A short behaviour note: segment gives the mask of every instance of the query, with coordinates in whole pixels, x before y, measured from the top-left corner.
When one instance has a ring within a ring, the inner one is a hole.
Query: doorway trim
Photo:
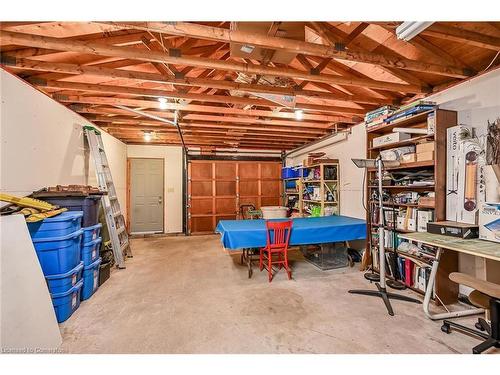
[[[165,173],[165,158],[151,157],[127,157],[126,183],[127,184],[126,193],[126,206],[127,210],[126,219],[126,224],[127,232],[130,236],[131,234],[130,216],[131,202],[131,160],[145,160],[162,160],[162,172],[163,176],[162,187],[163,196],[162,203],[162,233],[163,235],[165,232],[166,222],[166,217],[165,213],[166,209],[165,183],[166,176]],[[145,234],[142,232],[137,232],[136,234]],[[159,233],[157,232],[146,232],[149,233]]]

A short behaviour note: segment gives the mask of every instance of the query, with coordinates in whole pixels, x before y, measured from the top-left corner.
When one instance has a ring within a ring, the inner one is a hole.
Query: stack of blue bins
[[[89,299],[95,292],[99,286],[99,272],[102,259],[100,257],[100,247],[102,240],[100,233],[102,225],[100,223],[83,228],[83,238],[81,252],[81,257],[83,264],[83,288],[81,294],[81,299],[84,300]]]
[[[43,195],[40,198],[50,203],[58,206],[67,208],[71,212],[83,212],[82,227],[83,232],[81,244],[81,260],[83,263],[83,273],[82,278],[83,282],[83,286],[81,290],[81,300],[87,300],[93,295],[99,286],[99,273],[101,260],[100,255],[100,247],[102,240],[100,235],[102,224],[98,223],[99,217],[98,213],[101,200],[101,195],[82,195],[78,193],[75,196],[70,193],[65,196],[61,196],[57,195],[52,197]]]
[[[28,223],[28,228],[44,275],[50,292],[57,320],[60,323],[66,321],[80,305],[81,293],[83,285],[82,274],[84,270],[84,264],[81,260],[81,240],[84,232],[81,227],[83,212],[79,211],[68,211],[54,217],[48,218],[38,222]]]

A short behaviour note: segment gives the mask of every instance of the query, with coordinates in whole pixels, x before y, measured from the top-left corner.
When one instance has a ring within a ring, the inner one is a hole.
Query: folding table
[[[331,216],[300,218],[294,218],[290,240],[290,246],[299,245],[324,244],[328,243],[343,242],[355,240],[366,239],[366,224],[365,220],[344,216]],[[246,261],[249,271],[249,278],[252,274],[251,253],[251,249],[260,248],[266,246],[266,231],[265,220],[220,220],[214,232],[221,234],[221,241],[224,247],[229,250],[243,250],[242,261]]]

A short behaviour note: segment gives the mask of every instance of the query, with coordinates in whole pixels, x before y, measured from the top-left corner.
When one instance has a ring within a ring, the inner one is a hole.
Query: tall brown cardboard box
[[[421,152],[416,154],[417,156],[417,162],[423,161],[427,161],[434,160],[434,151],[429,151],[427,152]]]
[[[418,153],[431,152],[435,151],[435,146],[434,142],[427,142],[425,143],[421,143],[416,145],[416,152]]]

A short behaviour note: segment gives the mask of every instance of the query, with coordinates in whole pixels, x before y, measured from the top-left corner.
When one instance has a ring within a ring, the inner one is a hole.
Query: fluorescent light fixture
[[[299,110],[295,110],[295,118],[298,120],[302,120],[303,118],[303,110],[297,109]]]
[[[151,141],[153,136],[151,131],[144,131],[143,137],[146,142],[150,142]]]
[[[158,99],[160,109],[165,109],[167,108],[167,104],[168,102],[166,98],[161,97],[159,98]]]
[[[405,41],[409,41],[427,28],[435,22],[425,22],[409,21],[405,21],[399,25],[396,29],[397,38]]]

